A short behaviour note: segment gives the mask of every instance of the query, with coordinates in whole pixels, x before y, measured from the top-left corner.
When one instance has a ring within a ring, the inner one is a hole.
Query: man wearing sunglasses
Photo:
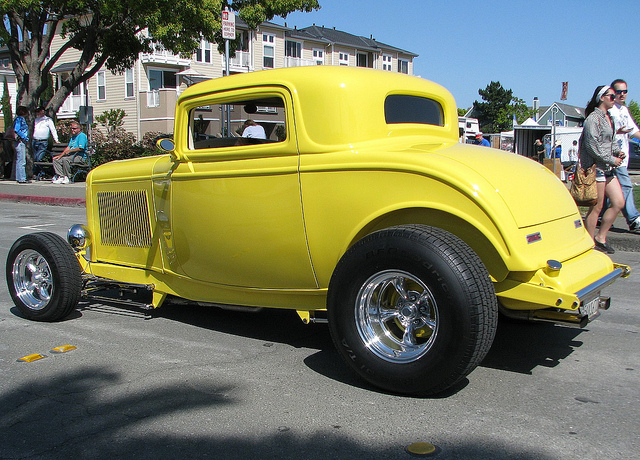
[[[60,155],[53,157],[53,164],[55,175],[52,181],[55,184],[69,184],[71,175],[71,164],[85,164],[87,157],[86,151],[88,140],[87,136],[82,131],[81,125],[74,120],[71,124],[71,137],[68,145]]]
[[[615,136],[621,150],[625,155],[624,159],[621,165],[615,169],[615,173],[621,185],[625,201],[625,205],[622,210],[624,216],[631,231],[640,231],[640,212],[636,209],[633,191],[633,186],[628,172],[629,150],[629,137],[634,137],[640,140],[640,131],[630,114],[628,109],[625,104],[627,93],[627,83],[621,79],[615,79],[610,86],[615,92],[614,106],[608,111],[614,123],[616,134]]]

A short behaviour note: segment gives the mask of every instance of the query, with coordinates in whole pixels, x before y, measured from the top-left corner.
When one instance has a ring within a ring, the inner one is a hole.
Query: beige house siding
[[[137,99],[134,94],[134,98],[127,98],[125,95],[125,78],[124,74],[118,75],[105,70],[106,94],[106,100],[98,100],[98,80],[96,75],[91,80],[89,86],[89,91],[94,110],[94,117],[100,115],[109,110],[122,109],[126,114],[123,127],[126,131],[133,133],[137,133],[137,120],[138,116]],[[134,73],[134,90],[135,88],[135,71]]]
[[[284,30],[267,27],[269,26],[263,24],[258,28],[255,39],[257,46],[254,47],[254,66],[255,70],[261,70],[265,69],[264,65],[264,49],[263,34],[275,35],[274,49],[274,68],[280,68],[284,66],[285,50],[285,34]]]

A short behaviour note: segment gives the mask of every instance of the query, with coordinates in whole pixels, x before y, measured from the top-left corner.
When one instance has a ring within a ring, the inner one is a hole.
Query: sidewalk
[[[10,180],[0,180],[0,201],[9,201],[31,203],[64,206],[85,206],[85,182],[61,185],[52,184],[51,181],[38,181],[22,185]]]
[[[32,182],[31,184],[21,185],[9,180],[0,180],[0,201],[9,201],[64,206],[85,206],[85,182],[80,182],[72,184],[60,185],[53,184],[49,181]],[[640,252],[640,233],[629,232],[624,218],[620,215],[616,220],[613,228],[609,231],[608,241],[615,249],[621,251]]]

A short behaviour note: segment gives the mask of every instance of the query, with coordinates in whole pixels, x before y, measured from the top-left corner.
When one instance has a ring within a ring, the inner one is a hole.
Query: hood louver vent
[[[146,191],[142,190],[119,192],[98,192],[97,198],[102,245],[111,246],[134,247],[146,248],[151,247],[151,235]]]

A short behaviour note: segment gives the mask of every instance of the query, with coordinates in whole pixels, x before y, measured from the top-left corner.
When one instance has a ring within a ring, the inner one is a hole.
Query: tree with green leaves
[[[58,65],[65,52],[76,49],[79,53],[78,60],[48,101],[46,108],[49,115],[53,115],[76,87],[86,82],[102,68],[121,73],[131,67],[140,53],[151,53],[154,45],[158,44],[173,53],[191,55],[198,48],[201,38],[215,43],[221,27],[221,12],[226,7],[235,12],[252,28],[276,16],[284,17],[292,11],[311,11],[320,7],[317,0],[162,0],[136,2],[126,0],[0,0],[0,12],[4,19],[4,28],[0,28],[0,45],[7,46],[17,85],[17,104],[29,107],[32,111],[50,88],[49,72]],[[57,33],[63,40],[60,47],[52,51],[51,46]]]
[[[521,123],[529,117],[533,115],[533,110],[529,108],[523,100],[513,96],[513,91],[509,89],[505,89],[498,81],[493,81],[485,88],[478,91],[484,102],[475,101],[473,105],[473,113],[478,119],[481,131],[488,133],[496,133],[509,130],[513,128],[514,115],[517,122]]]
[[[121,128],[124,124],[124,118],[126,117],[126,113],[123,109],[117,108],[119,109],[111,109],[102,113],[102,114],[95,117],[96,121],[102,125],[107,131],[107,134],[110,134]]]
[[[631,100],[628,104],[628,109],[630,113],[636,124],[637,125],[639,124],[640,120],[640,105],[635,100]]]

